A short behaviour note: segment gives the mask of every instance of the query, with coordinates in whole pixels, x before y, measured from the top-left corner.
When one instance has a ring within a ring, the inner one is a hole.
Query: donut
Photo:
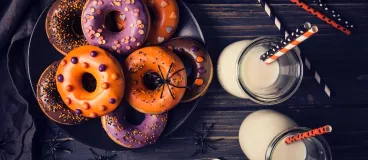
[[[78,114],[80,114],[86,117],[94,118],[103,116],[117,108],[123,97],[125,84],[123,71],[119,63],[111,54],[96,46],[87,45],[77,48],[66,55],[61,61],[55,77],[57,81],[56,83],[58,91],[62,99],[67,106]],[[87,73],[92,75],[96,80],[96,87],[94,91],[88,91],[83,87],[82,80],[83,75],[87,74]]]
[[[65,105],[60,96],[57,90],[55,77],[57,68],[58,68],[59,63],[58,61],[51,64],[41,75],[37,85],[36,94],[37,100],[39,104],[41,109],[47,117],[56,122],[61,124],[68,125],[75,125],[83,123],[89,120],[87,118],[76,114]]]
[[[102,117],[101,118],[102,125],[104,129],[110,138],[116,143],[124,147],[131,148],[141,148],[151,144],[155,143],[162,133],[166,125],[167,121],[168,114],[166,112],[158,115],[146,114],[144,115],[144,119],[141,124],[137,125],[130,124],[126,119],[127,112],[126,111],[125,106],[120,105],[120,107],[114,111]],[[122,104],[125,102],[127,101],[123,101]]]
[[[151,45],[157,45],[165,41],[170,39],[175,32],[178,26],[179,20],[179,9],[176,0],[145,0],[145,4],[149,7],[148,8],[151,12],[151,17],[152,25],[147,39],[147,43]]]
[[[177,54],[181,59],[184,63],[187,72],[188,80],[188,88],[181,102],[188,102],[192,101],[201,96],[206,92],[212,80],[213,76],[213,67],[211,57],[203,46],[194,40],[187,38],[174,38],[166,43],[165,46],[170,50]]]
[[[85,4],[86,0],[56,0],[52,5],[48,11],[45,26],[47,36],[50,42],[57,51],[65,55],[75,48],[89,44],[83,34],[82,29],[80,22],[83,7]]]
[[[170,51],[160,47],[154,46],[139,49],[127,57],[124,67],[126,75],[126,81],[127,85],[126,90],[126,98],[130,105],[138,111],[142,113],[151,114],[159,114],[168,111],[177,105],[182,98],[186,90],[187,78],[184,66],[180,58]]]
[[[86,4],[83,10],[82,17],[82,24],[83,32],[87,40],[91,45],[95,45],[114,53],[126,55],[131,53],[135,50],[141,47],[145,41],[148,35],[150,27],[150,19],[149,12],[142,1],[143,0],[127,0],[123,1],[119,0],[89,0]],[[105,20],[107,16],[110,12],[114,13],[116,12],[120,12],[119,18],[125,23],[125,28],[121,31],[115,32],[110,30],[106,27]]]

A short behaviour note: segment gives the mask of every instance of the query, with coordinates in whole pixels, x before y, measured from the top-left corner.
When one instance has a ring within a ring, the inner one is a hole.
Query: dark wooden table
[[[319,26],[320,32],[316,36],[302,44],[300,48],[310,60],[312,64],[320,73],[330,87],[337,95],[330,100],[326,97],[309,72],[305,71],[305,77],[299,90],[291,99],[280,105],[264,107],[250,101],[236,98],[224,91],[219,84],[216,75],[208,92],[201,102],[200,106],[182,127],[169,139],[161,142],[152,148],[132,151],[114,152],[109,154],[117,153],[118,157],[113,159],[135,160],[148,159],[208,159],[222,157],[231,160],[240,160],[247,159],[241,150],[238,141],[238,128],[245,117],[254,111],[261,109],[275,109],[293,118],[299,125],[311,128],[329,124],[334,127],[334,132],[325,136],[331,147],[334,159],[349,160],[368,160],[368,125],[368,8],[368,0],[328,0],[329,4],[349,20],[355,24],[355,28],[350,36],[346,35],[301,9],[287,0],[269,0],[272,9],[276,11],[287,28],[291,30],[308,21]],[[280,33],[266,14],[257,0],[186,0],[187,4],[194,13],[199,22],[202,29],[211,55],[215,65],[222,49],[231,43],[239,40],[256,38],[262,36],[280,36]],[[196,148],[191,139],[193,134],[189,129],[201,130],[203,121],[208,124],[216,123],[215,127],[210,136],[210,139],[225,138],[217,143],[218,151],[209,150],[206,154],[190,157]],[[89,149],[90,147],[74,140],[62,133],[57,141],[70,140],[61,146],[71,149],[74,153],[56,153],[57,159],[79,160],[94,159]],[[35,146],[36,150],[48,146],[42,142],[47,142],[49,135],[45,127],[38,127],[37,137],[41,137],[42,147]],[[48,125],[56,131],[56,126],[49,121]],[[96,149],[97,153],[104,153],[104,151]],[[43,155],[46,160],[51,156]],[[308,0],[314,7],[312,0]]]

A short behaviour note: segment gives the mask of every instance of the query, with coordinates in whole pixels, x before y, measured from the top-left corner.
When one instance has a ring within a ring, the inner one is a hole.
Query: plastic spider
[[[60,134],[60,130],[58,130],[57,134],[54,136],[53,130],[49,129],[50,135],[50,141],[48,143],[49,147],[46,151],[46,154],[51,154],[53,160],[57,159],[55,157],[55,153],[59,151],[66,153],[68,153],[68,154],[73,152],[72,150],[65,148],[61,146],[62,144],[69,141],[69,139],[68,139],[61,141],[56,140],[58,139]]]
[[[6,141],[5,139],[7,135],[9,132],[9,128],[8,128],[5,133],[1,136],[0,141],[0,156],[1,160],[6,160],[8,154],[9,155],[15,155],[15,153],[13,153],[10,151],[6,149],[6,146],[11,143],[14,143],[14,140]]]
[[[206,151],[206,146],[214,150],[217,150],[217,148],[212,144],[218,141],[223,140],[223,138],[219,139],[213,140],[208,139],[207,137],[209,133],[213,128],[215,124],[214,122],[208,129],[205,123],[203,123],[203,128],[202,132],[199,132],[192,129],[190,130],[194,132],[196,137],[193,137],[193,139],[195,143],[196,146],[197,144],[197,148],[196,151],[191,155],[194,156],[198,154],[198,153],[205,154],[207,150]]]
[[[165,90],[165,86],[167,85],[169,91],[173,99],[175,100],[175,96],[174,96],[170,87],[171,86],[177,88],[189,88],[187,87],[177,86],[171,83],[171,78],[175,75],[179,73],[181,71],[185,70],[185,68],[180,69],[172,74],[170,75],[173,64],[172,62],[167,73],[166,79],[165,80],[164,75],[161,69],[160,65],[158,65],[158,66],[160,73],[158,76],[154,73],[152,72],[147,74],[153,77],[154,77],[155,81],[156,82],[154,82],[158,89],[162,87],[162,89],[161,93],[160,98],[162,98],[164,90]]]
[[[96,160],[111,160],[116,156],[118,155],[116,154],[114,154],[110,156],[108,156],[108,152],[109,151],[105,150],[105,155],[104,156],[100,155],[97,153],[91,148],[90,149],[95,159]]]

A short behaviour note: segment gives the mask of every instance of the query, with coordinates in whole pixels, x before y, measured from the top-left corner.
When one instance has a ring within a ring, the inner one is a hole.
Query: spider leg
[[[193,156],[197,155],[200,151],[200,146],[198,145],[195,151],[191,156]]]
[[[211,143],[223,140],[225,138],[222,138],[214,140],[209,140],[210,143],[211,141]]]
[[[9,131],[9,127],[5,132],[0,139],[0,142],[2,142],[8,133]]]
[[[56,160],[55,154],[53,152],[52,156],[53,160]]]
[[[185,68],[181,68],[183,69],[180,69],[172,74],[169,78],[166,79],[171,79],[174,75],[179,73],[181,71],[185,70]]]
[[[206,124],[207,123],[203,122],[203,131],[207,130]]]
[[[168,88],[169,91],[173,99],[175,100],[175,97],[172,92],[170,88],[169,84],[167,84]]]
[[[184,88],[188,89],[190,87],[185,87],[173,85],[173,84],[169,82],[168,85],[170,85],[176,88]]]
[[[213,150],[217,150],[217,148],[216,147],[211,145],[212,144],[207,143],[207,146],[213,149]]]
[[[118,154],[114,154],[107,159],[108,160],[113,160],[111,159],[117,156],[117,155]]]
[[[59,147],[59,148],[62,152],[67,153],[69,154],[73,152],[72,150],[62,147]]]
[[[165,78],[161,69],[160,65],[158,65],[158,68],[160,72],[162,79],[164,79]]]
[[[171,71],[171,69],[173,65],[173,63],[171,63],[171,64],[168,71],[166,78],[170,76],[169,75]]]
[[[162,85],[163,88],[162,89],[160,97],[162,99],[163,94],[165,87],[165,85]]]
[[[201,154],[204,154],[205,152],[204,141],[202,139],[201,144]]]
[[[208,133],[212,130],[215,124],[214,122],[210,127],[211,128],[208,128],[203,137],[203,138],[207,137]]]
[[[90,149],[93,155],[96,160],[101,159],[98,157],[100,157],[91,147]]]

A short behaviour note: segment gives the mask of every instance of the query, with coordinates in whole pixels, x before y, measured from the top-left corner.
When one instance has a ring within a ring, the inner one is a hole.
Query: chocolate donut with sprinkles
[[[187,78],[184,66],[180,58],[170,51],[160,47],[153,46],[139,49],[127,57],[124,67],[126,71],[126,76],[127,84],[125,97],[131,106],[138,111],[142,113],[153,114],[159,114],[167,111],[175,107],[181,100],[186,90]]]
[[[155,143],[163,132],[166,125],[167,121],[168,114],[166,112],[161,114],[155,115],[149,114],[145,114],[144,119],[141,124],[137,125],[130,124],[126,119],[126,115],[130,113],[126,113],[126,101],[123,101],[119,108],[105,116],[101,117],[102,125],[109,137],[116,143],[124,147],[131,148],[141,148]]]
[[[46,19],[45,27],[48,39],[57,51],[65,55],[75,48],[88,44],[88,42],[84,36],[82,30],[82,28],[80,20],[82,13],[83,8],[87,0],[56,0],[52,5],[48,11]]]
[[[47,117],[56,122],[61,124],[68,125],[75,125],[83,123],[89,120],[89,119],[80,115],[74,113],[74,111],[70,110],[65,104],[62,100],[57,90],[55,77],[56,73],[59,63],[58,61],[51,64],[42,74],[38,82],[36,92],[36,96],[41,109]]]
[[[85,36],[90,44],[95,45],[115,53],[120,54],[126,55],[131,53],[142,46],[146,39],[149,32],[150,26],[150,16],[148,10],[141,0],[89,0],[86,4],[83,10],[82,17],[82,24],[83,32]],[[108,29],[105,23],[105,19],[110,12],[120,12],[119,18],[123,21],[125,27],[121,31],[117,32],[112,31]]]
[[[165,45],[167,48],[177,54],[183,62],[185,66],[187,72],[188,80],[188,88],[181,102],[188,102],[192,101],[201,96],[206,92],[212,80],[213,76],[213,66],[211,58],[209,54],[205,48],[200,44],[196,41],[188,38],[174,38],[167,42]]]
[[[55,77],[57,80],[56,85],[62,99],[68,107],[77,113],[87,117],[94,118],[103,116],[116,109],[123,97],[125,84],[123,71],[119,63],[111,54],[96,46],[91,46],[87,45],[78,48],[68,53],[60,63]],[[88,73],[91,74],[96,80],[96,87],[94,91],[88,91],[83,87],[82,80],[83,75]]]

